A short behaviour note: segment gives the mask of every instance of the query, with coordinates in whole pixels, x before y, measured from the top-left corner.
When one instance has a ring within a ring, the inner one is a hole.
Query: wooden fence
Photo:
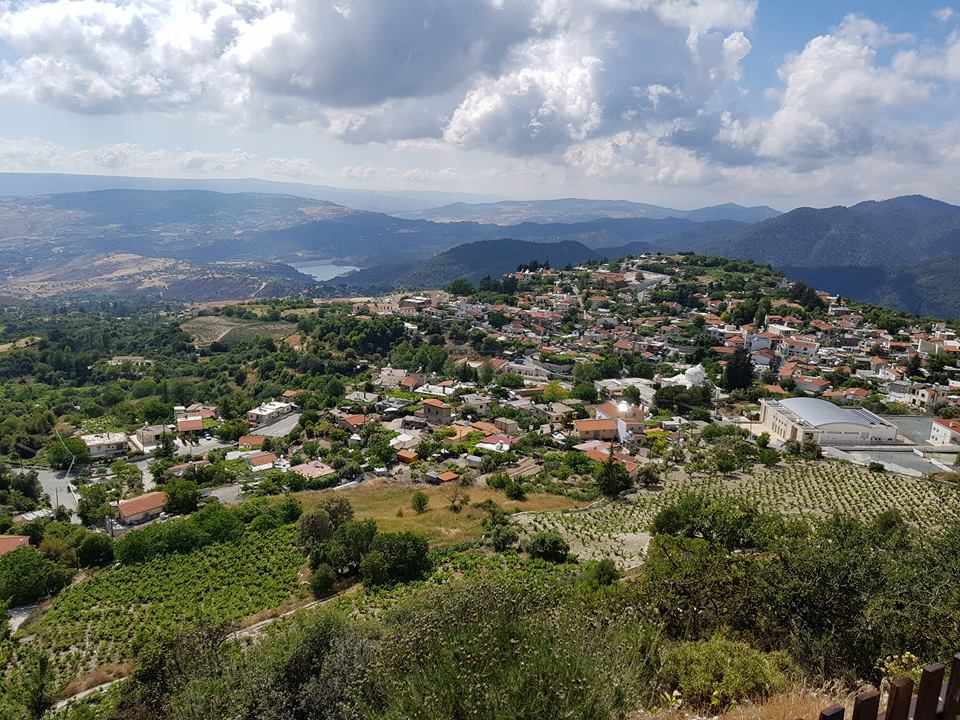
[[[960,715],[960,652],[952,660],[949,678],[945,684],[946,666],[942,663],[930,664],[923,668],[918,690],[915,696],[913,679],[901,678],[892,681],[882,720],[957,720]],[[875,688],[858,694],[854,702],[851,720],[880,720],[880,694]],[[832,705],[820,713],[820,720],[843,720],[845,711],[841,705]]]

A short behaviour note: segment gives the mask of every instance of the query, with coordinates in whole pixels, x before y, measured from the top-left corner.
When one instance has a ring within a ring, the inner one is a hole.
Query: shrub
[[[327,597],[333,593],[337,577],[335,572],[331,566],[326,564],[320,564],[313,572],[311,579],[311,589],[316,598],[320,598]]]
[[[518,542],[519,536],[517,531],[513,526],[506,524],[499,524],[494,526],[490,533],[490,543],[497,552],[503,552],[514,546]]]
[[[112,538],[98,533],[90,533],[83,540],[77,550],[77,556],[81,565],[85,567],[101,567],[112,563],[114,558],[114,550]]]
[[[615,584],[621,578],[621,574],[612,560],[608,558],[597,561],[593,561],[587,564],[584,571],[581,576],[581,580],[584,585],[592,589],[597,589]]]
[[[417,514],[423,514],[428,509],[429,499],[427,495],[421,491],[416,491],[411,499],[411,506]]]
[[[570,548],[568,544],[559,533],[552,531],[541,531],[532,536],[526,545],[527,552],[533,557],[556,563],[565,562],[568,558]]]
[[[744,643],[733,641],[717,635],[708,640],[680,643],[665,651],[661,677],[671,688],[679,690],[684,701],[696,706],[721,710],[736,702],[748,699],[762,699],[785,688],[788,674],[792,669],[792,663],[784,653],[763,653]]]
[[[511,479],[504,489],[505,494],[508,499],[518,501],[522,501],[526,500],[526,493],[521,483]]]

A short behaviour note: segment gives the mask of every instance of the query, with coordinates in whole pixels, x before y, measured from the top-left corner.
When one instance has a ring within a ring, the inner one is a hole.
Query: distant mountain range
[[[118,189],[30,196],[21,182],[21,196],[0,197],[0,281],[9,285],[25,274],[43,274],[83,258],[127,254],[182,261],[199,266],[227,262],[296,264],[309,260],[329,260],[365,268],[346,277],[353,288],[442,284],[458,274],[473,278],[497,275],[533,258],[563,264],[634,251],[688,251],[755,260],[815,285],[856,299],[898,307],[921,314],[960,317],[960,207],[917,195],[824,209],[800,208],[780,215],[771,209],[728,205],[694,211],[677,211],[636,203],[570,200],[447,206],[502,220],[508,211],[517,217],[540,212],[542,218],[573,217],[592,212],[646,212],[648,217],[604,217],[576,222],[524,222],[512,225],[472,221],[438,222],[354,209],[325,199],[272,192],[227,194],[206,190]],[[0,175],[0,190],[14,177],[25,180],[48,177]],[[252,287],[263,276],[260,270],[249,273]],[[751,224],[743,218],[775,215]],[[686,216],[652,217],[674,211]],[[59,183],[78,176],[55,176]],[[240,266],[240,275],[257,265]],[[462,253],[447,252],[464,245]]]
[[[0,173],[0,197],[19,197],[123,189],[154,190],[203,190],[222,193],[260,193],[289,195],[339,204],[357,210],[388,213],[410,212],[457,202],[486,202],[493,199],[486,195],[432,191],[382,191],[360,190],[302,183],[270,181],[252,178],[238,179],[184,179],[45,173]]]
[[[580,223],[605,219],[654,219],[681,218],[696,222],[719,221],[730,221],[753,223],[778,216],[780,212],[767,206],[745,207],[733,203],[687,211],[628,201],[593,200],[585,199],[556,199],[532,201],[506,201],[491,203],[469,203],[461,202],[440,207],[399,214],[401,217],[439,222],[462,222],[467,221],[507,226],[525,223]]]

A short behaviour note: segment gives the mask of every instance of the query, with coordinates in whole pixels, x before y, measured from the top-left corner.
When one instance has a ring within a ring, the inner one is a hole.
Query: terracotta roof
[[[397,457],[400,462],[407,463],[412,463],[418,461],[418,454],[413,450],[405,449],[397,452]]]
[[[455,472],[451,471],[445,471],[437,475],[437,479],[441,482],[451,482],[455,481],[459,479],[459,475]]]
[[[335,469],[319,461],[313,461],[313,462],[301,464],[293,467],[290,471],[306,478],[322,478],[336,473]]]
[[[199,417],[196,418],[189,418],[179,419],[177,422],[177,432],[184,432],[203,431],[203,419]]]
[[[444,402],[440,400],[430,398],[423,401],[423,405],[428,405],[440,409],[446,409],[450,407]]]
[[[608,430],[617,431],[617,419],[585,419],[576,421],[575,425],[578,432],[584,432]]]
[[[262,446],[265,440],[265,436],[255,435],[245,435],[239,438],[238,445],[241,447],[245,447],[258,448]]]
[[[272,453],[266,452],[247,456],[248,463],[252,466],[262,466],[272,464],[277,460],[277,456]]]
[[[121,519],[139,515],[148,512],[162,510],[167,501],[167,493],[158,491],[149,493],[127,500],[120,501],[118,505],[118,513]]]
[[[21,547],[25,547],[29,546],[29,539],[27,536],[11,535],[0,535],[0,556],[7,554]]]
[[[960,433],[960,421],[949,419],[936,419],[935,423],[942,426],[955,433]]]

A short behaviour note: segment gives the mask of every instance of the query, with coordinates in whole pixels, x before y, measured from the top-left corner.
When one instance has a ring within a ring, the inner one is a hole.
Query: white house
[[[937,446],[960,446],[960,421],[944,419],[936,419],[932,425],[930,437],[930,444]]]

